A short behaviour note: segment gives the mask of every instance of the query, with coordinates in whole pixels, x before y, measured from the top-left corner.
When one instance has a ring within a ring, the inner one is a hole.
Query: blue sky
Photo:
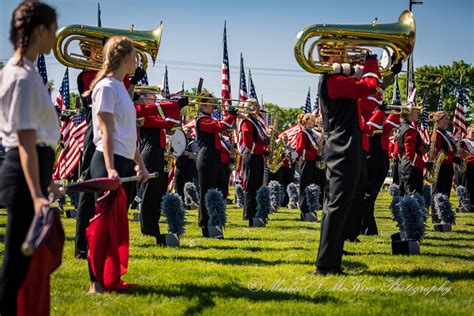
[[[296,62],[293,53],[293,46],[296,34],[305,27],[315,23],[344,24],[369,24],[376,16],[379,23],[394,23],[403,10],[408,8],[408,0],[383,1],[379,0],[327,0],[323,1],[279,0],[230,1],[226,0],[153,0],[46,0],[59,12],[59,25],[78,24],[97,25],[97,2],[101,2],[103,27],[128,29],[133,23],[136,30],[147,30],[157,27],[162,19],[164,23],[164,31],[157,62],[148,72],[150,84],[160,84],[165,64],[168,64],[170,91],[179,91],[183,80],[186,88],[196,85],[200,76],[204,79],[204,86],[219,95],[221,87],[222,39],[223,23],[227,20],[228,45],[231,74],[232,95],[235,99],[238,95],[239,71],[239,55],[243,52],[246,70],[250,67],[259,99],[263,93],[264,101],[287,107],[296,107],[304,104],[308,88],[311,87],[312,97],[314,101],[318,76],[304,72]],[[414,57],[415,66],[446,64],[462,59],[470,63],[474,63],[474,0],[424,0],[424,4],[415,6],[414,11],[417,29]],[[0,0],[0,60],[4,61],[10,57],[12,50],[8,37],[11,13],[19,1]],[[54,80],[56,92],[59,88],[65,68],[55,60],[52,54],[46,57],[49,78]],[[75,90],[78,71],[70,69],[71,89]]]

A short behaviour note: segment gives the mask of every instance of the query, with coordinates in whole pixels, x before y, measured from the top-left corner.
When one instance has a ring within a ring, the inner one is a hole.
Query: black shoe
[[[78,251],[77,253],[76,251],[75,258],[79,259],[83,259],[87,260],[87,252],[83,251]]]
[[[354,239],[348,238],[349,239],[345,239],[350,242],[360,243],[361,241],[357,238],[352,238]]]
[[[356,255],[356,253],[343,250],[343,255],[348,256],[352,256]]]
[[[341,268],[327,268],[317,267],[315,274],[318,275],[324,276],[327,275],[336,275],[345,276],[348,275],[344,272],[343,272]]]

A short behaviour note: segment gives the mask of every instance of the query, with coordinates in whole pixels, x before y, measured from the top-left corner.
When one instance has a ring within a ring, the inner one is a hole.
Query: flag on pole
[[[98,20],[98,24],[97,22],[98,27],[102,27],[101,18],[101,14],[100,3],[98,3],[98,16],[97,14]]]
[[[162,88],[164,100],[165,99],[167,100],[170,99],[169,85],[168,82],[168,73],[167,66],[165,66],[165,73],[163,77]]]
[[[428,107],[426,101],[426,93],[422,100],[423,110],[420,120],[420,124],[418,125],[420,134],[421,134],[423,142],[426,144],[430,144],[429,122],[428,117],[429,117],[428,112]],[[424,160],[427,161],[428,159],[428,152],[423,155]]]
[[[62,83],[60,89],[56,98],[56,104],[59,108],[60,109],[64,109],[66,110],[70,108],[70,104],[69,83],[69,78],[68,69],[67,67],[62,81]]]
[[[230,100],[225,100],[227,99],[231,99],[230,73],[228,53],[227,49],[226,30],[226,22],[224,23],[223,44],[223,52],[222,75],[222,82],[221,97],[223,98],[222,102],[222,106],[225,111],[226,106],[231,106],[231,104]]]
[[[296,146],[296,137],[298,134],[302,129],[300,125],[296,124],[280,133],[278,137],[280,139],[285,134],[287,135],[288,139],[288,145],[293,148],[297,147]]]
[[[311,100],[310,93],[310,89],[309,87],[308,92],[305,105],[304,108],[304,113],[311,113]]]
[[[251,74],[250,68],[249,70],[249,97],[252,98],[256,99],[258,103],[258,100],[255,88]]]
[[[36,64],[38,69],[38,71],[42,78],[45,85],[49,84],[48,83],[47,71],[46,70],[45,58],[43,54],[39,54]]]
[[[440,90],[440,97],[439,99],[437,111],[443,111],[443,90],[441,85]]]
[[[239,100],[243,101],[247,100],[248,97],[247,92],[247,88],[245,75],[244,66],[243,56],[241,52],[240,57],[240,85],[239,96]]]
[[[465,137],[467,133],[466,127],[465,112],[465,107],[464,103],[465,101],[464,94],[464,90],[462,84],[462,76],[460,82],[458,89],[458,96],[456,105],[454,113],[453,123],[453,134],[456,138],[461,139]]]
[[[416,103],[416,89],[414,71],[412,56],[410,56],[409,69],[408,75],[407,78],[408,82],[407,83],[407,103],[417,104]]]
[[[395,76],[394,87],[392,101],[393,104],[400,105],[401,103],[401,99],[400,90],[398,82],[398,76]]]
[[[182,95],[184,95],[185,91],[184,85],[184,81],[182,81],[182,85],[181,90],[179,93]]]
[[[145,70],[143,78],[141,79],[140,84],[143,86],[147,86],[149,85],[148,76],[147,78],[147,73]]]
[[[313,114],[317,115],[315,116],[320,116],[319,98],[319,95],[316,95],[315,101],[313,109]]]
[[[211,116],[215,119],[218,120],[220,120],[222,119],[222,116],[221,109],[217,107],[213,110],[213,112]]]

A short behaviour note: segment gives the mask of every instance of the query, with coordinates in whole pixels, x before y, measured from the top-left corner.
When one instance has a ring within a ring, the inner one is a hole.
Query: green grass
[[[228,222],[224,240],[203,239],[197,225],[197,210],[187,211],[188,226],[179,248],[164,248],[155,246],[153,239],[141,235],[138,222],[130,222],[131,240],[129,270],[123,279],[128,282],[140,284],[139,288],[120,294],[88,295],[87,261],[75,259],[73,255],[75,224],[74,219],[63,219],[67,237],[62,265],[52,276],[52,315],[186,315],[195,314],[218,315],[245,314],[288,315],[292,314],[313,315],[383,315],[472,315],[474,308],[474,213],[457,213],[457,222],[452,233],[436,233],[429,224],[421,248],[421,256],[395,256],[391,254],[390,235],[397,231],[388,208],[390,197],[384,191],[376,202],[376,214],[380,236],[361,236],[361,243],[346,244],[346,249],[357,255],[344,257],[343,265],[350,276],[344,277],[320,277],[314,275],[314,264],[319,242],[320,223],[300,223],[298,210],[280,209],[278,213],[272,214],[267,228],[247,228],[241,217],[241,208],[228,207]],[[3,236],[6,219],[5,211],[0,211],[1,250],[3,256]],[[456,207],[458,202],[453,197],[452,202]]]

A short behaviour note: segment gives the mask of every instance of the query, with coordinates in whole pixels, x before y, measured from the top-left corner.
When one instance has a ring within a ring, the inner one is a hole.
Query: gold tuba
[[[428,183],[433,184],[437,182],[440,168],[443,161],[446,157],[446,153],[442,150],[438,153],[436,153],[436,145],[437,129],[437,125],[435,122],[433,129],[433,131],[431,135],[429,152],[428,155],[428,161],[433,163],[433,167],[431,170],[427,170],[424,177]]]
[[[137,64],[142,66],[143,70],[147,68],[148,62],[147,57],[145,53],[149,54],[154,64],[155,63],[161,40],[163,28],[162,22],[159,27],[153,30],[147,31],[141,31],[106,28],[81,25],[71,25],[61,28],[57,34],[57,41],[53,51],[55,56],[61,64],[69,67],[81,69],[86,68],[96,70],[100,70],[102,63],[102,52],[104,40],[114,36],[125,36],[131,39],[137,52],[138,58]],[[81,53],[70,52],[69,47],[72,41],[78,41]]]
[[[270,154],[268,156],[265,160],[265,164],[270,173],[275,173],[283,166],[284,154],[285,144],[281,141],[277,142],[277,129],[278,117],[275,117],[274,122],[270,129],[271,130],[270,135],[270,141],[268,146],[268,150]]]
[[[386,51],[388,58],[388,65],[380,69],[382,76],[391,75],[390,68],[401,60],[407,59],[411,54],[414,48],[415,42],[415,21],[413,15],[410,11],[406,10],[400,15],[398,23],[384,24],[377,25],[375,21],[370,25],[341,25],[317,24],[307,27],[297,34],[294,50],[295,57],[300,66],[307,71],[313,73],[327,73],[332,71],[332,65],[324,61],[318,60],[314,60],[313,56],[316,48],[316,54],[326,59],[331,56],[337,56],[342,57],[343,62],[353,64],[363,63],[364,57],[366,52],[370,51],[369,47],[381,48]],[[305,55],[307,41],[315,36],[320,37],[310,45],[308,52],[308,56]],[[394,56],[392,59],[392,52]]]

